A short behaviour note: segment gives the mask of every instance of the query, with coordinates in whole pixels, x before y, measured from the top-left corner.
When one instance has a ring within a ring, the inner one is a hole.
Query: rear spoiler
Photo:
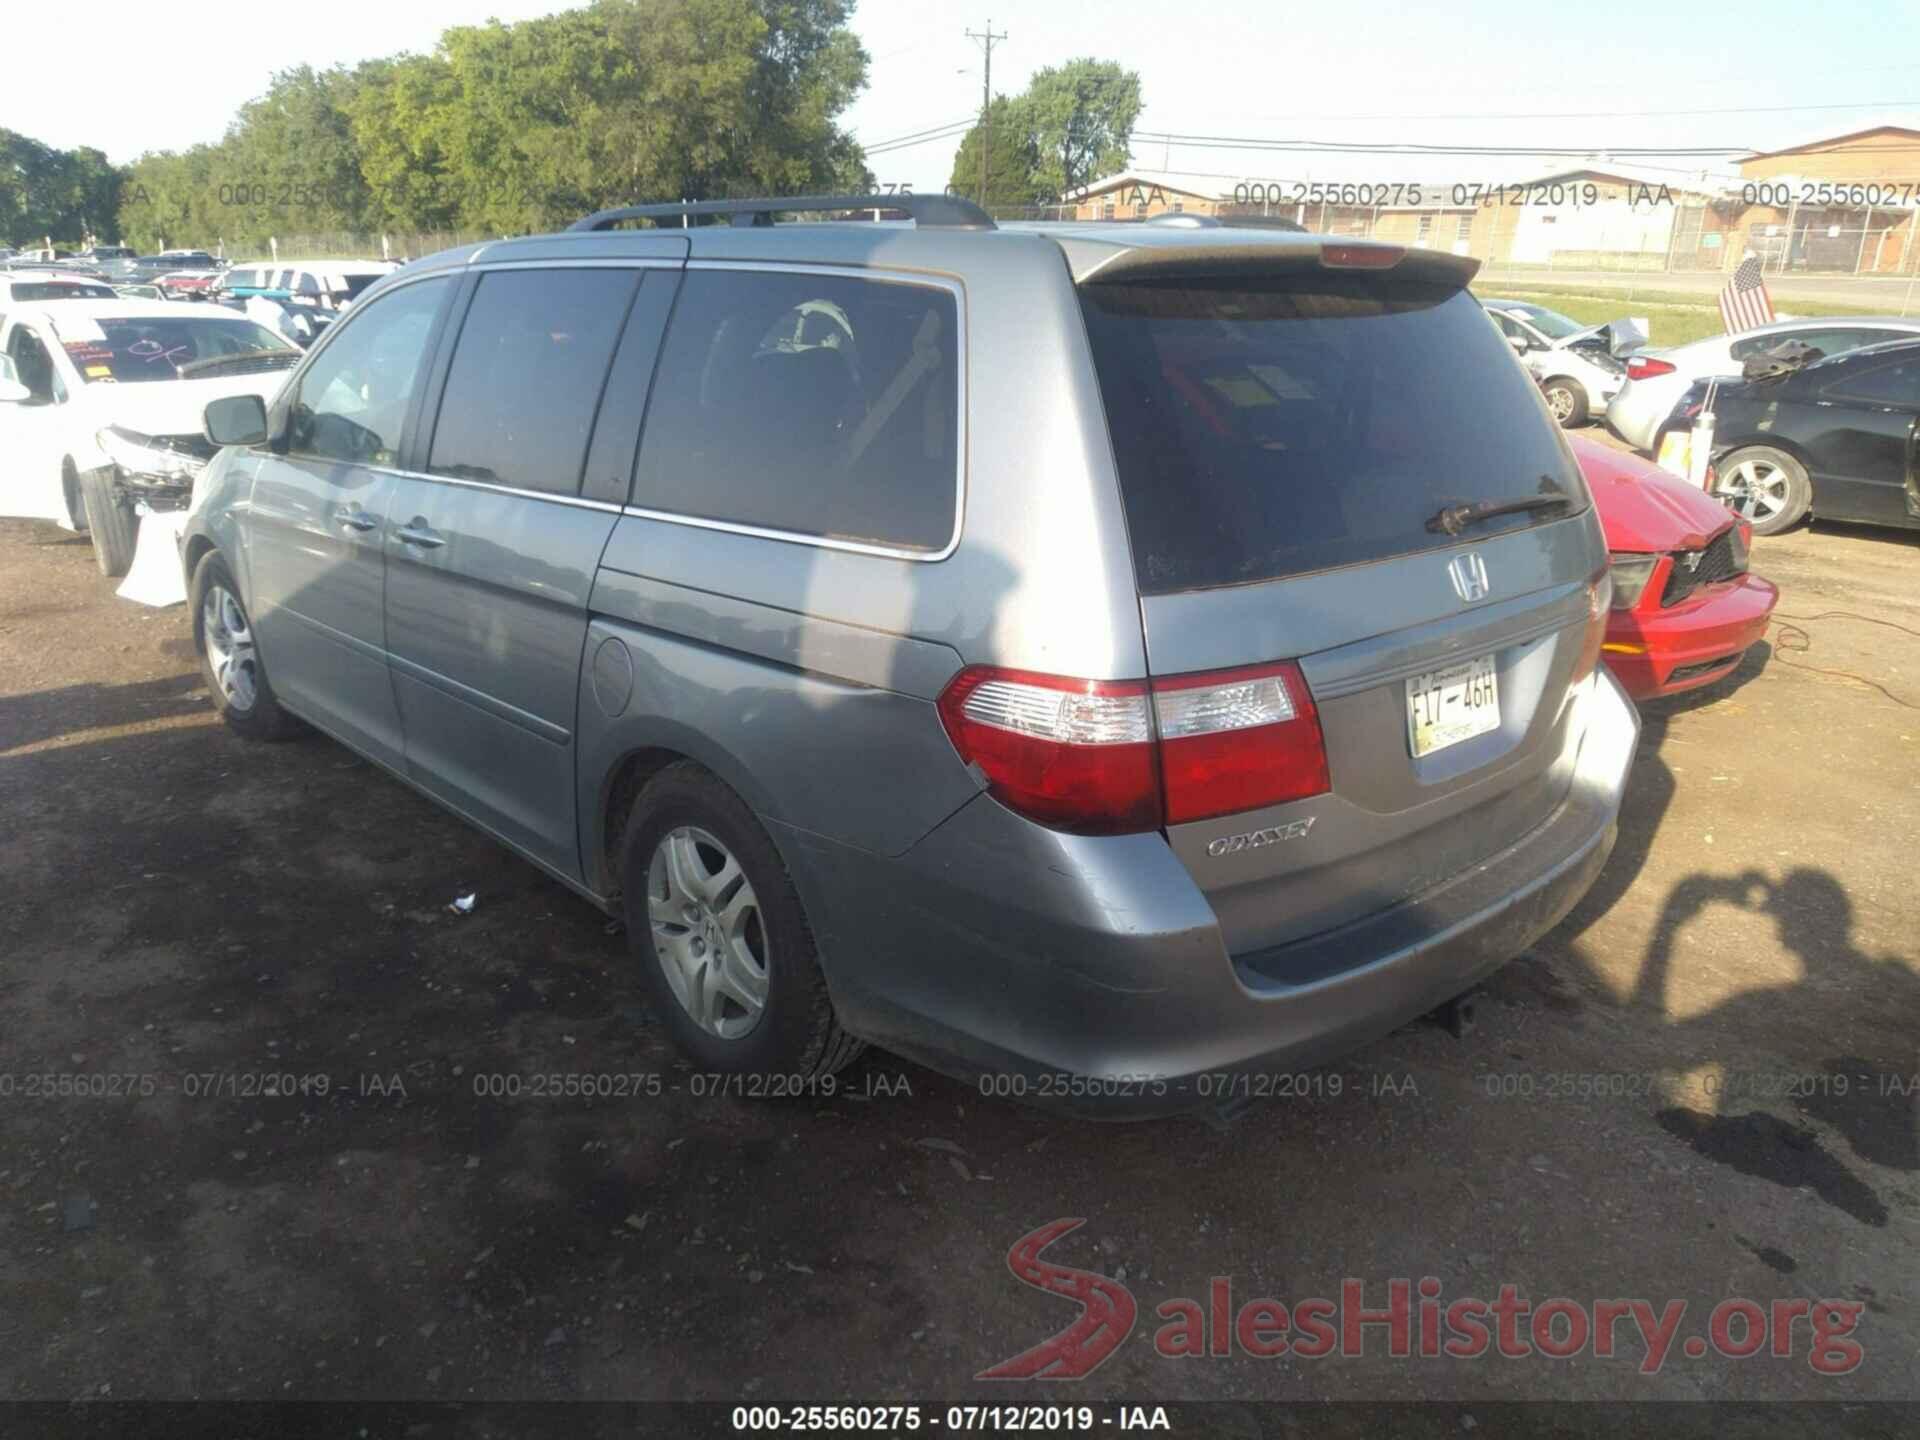
[[[1314,237],[1304,240],[1259,242],[1215,231],[1206,236],[1223,242],[1142,245],[1120,248],[1077,278],[1079,284],[1128,284],[1175,278],[1214,279],[1267,276],[1311,270],[1366,271],[1463,289],[1479,271],[1480,260],[1430,250],[1334,237]]]

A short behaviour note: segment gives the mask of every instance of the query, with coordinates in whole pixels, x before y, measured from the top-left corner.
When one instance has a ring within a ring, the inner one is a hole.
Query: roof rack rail
[[[906,211],[919,227],[989,230],[997,228],[989,214],[973,202],[960,197],[932,194],[804,196],[637,205],[607,209],[581,218],[568,227],[570,232],[606,230],[625,220],[646,219],[663,220],[726,215],[731,223],[755,226],[772,226],[776,213],[887,209]]]

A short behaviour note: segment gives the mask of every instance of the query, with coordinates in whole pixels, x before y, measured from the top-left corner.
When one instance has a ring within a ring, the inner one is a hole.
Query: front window
[[[75,368],[86,381],[128,383],[175,380],[204,361],[251,356],[291,356],[285,340],[245,318],[84,316],[55,318],[52,323]]]
[[[439,276],[391,293],[331,339],[302,378],[290,421],[289,452],[332,462],[390,465],[397,459],[402,430],[436,314],[451,281]]]
[[[50,355],[39,337],[23,326],[15,329],[8,342],[7,351],[17,378],[30,391],[30,404],[52,404],[65,398]]]

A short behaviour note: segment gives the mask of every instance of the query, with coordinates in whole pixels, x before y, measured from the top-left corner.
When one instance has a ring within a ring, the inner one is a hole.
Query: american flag
[[[1719,309],[1727,333],[1738,333],[1772,323],[1774,314],[1762,274],[1761,264],[1758,258],[1750,256],[1740,263],[1729,282],[1719,295]]]

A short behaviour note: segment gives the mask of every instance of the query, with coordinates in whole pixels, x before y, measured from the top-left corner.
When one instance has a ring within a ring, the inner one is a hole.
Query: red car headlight
[[[1610,556],[1613,586],[1612,608],[1616,610],[1631,610],[1638,604],[1661,556],[1653,555],[1616,553]]]

